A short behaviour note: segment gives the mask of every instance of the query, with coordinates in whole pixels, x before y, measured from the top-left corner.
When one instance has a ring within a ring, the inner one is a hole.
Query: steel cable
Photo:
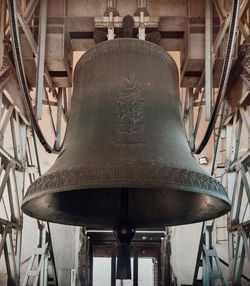
[[[25,74],[22,56],[21,50],[18,24],[16,14],[16,0],[8,0],[8,4],[9,18],[10,28],[12,43],[12,47],[15,65],[21,92],[23,96],[23,101],[31,124],[34,129],[37,136],[40,142],[45,149],[49,153],[58,153],[61,151],[63,143],[57,150],[55,147],[51,147],[47,141],[39,125],[30,100],[29,90]]]

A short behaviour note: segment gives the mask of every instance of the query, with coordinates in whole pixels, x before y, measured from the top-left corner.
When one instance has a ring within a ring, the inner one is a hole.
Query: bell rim
[[[92,206],[92,196],[98,197],[100,195],[104,198],[99,200],[100,203],[105,205],[105,209],[100,208],[98,212],[103,214],[105,220],[108,210],[104,201],[107,197],[107,202],[117,204],[120,190],[125,188],[129,189],[132,202],[136,202],[142,193],[147,193],[153,198],[161,196],[170,198],[175,192],[181,200],[187,203],[187,197],[190,202],[198,196],[201,203],[204,198],[204,206],[212,207],[213,211],[211,212],[206,211],[202,212],[203,206],[198,207],[198,212],[203,214],[199,217],[190,219],[189,216],[184,216],[176,222],[171,222],[163,221],[164,217],[161,218],[161,222],[153,223],[158,227],[165,225],[178,225],[198,222],[215,218],[228,212],[231,207],[230,201],[225,190],[221,184],[211,176],[188,170],[185,175],[192,174],[198,183],[202,177],[213,183],[219,187],[220,193],[217,189],[210,188],[210,190],[204,188],[179,184],[175,181],[168,184],[160,181],[157,182],[145,183],[138,177],[139,182],[124,180],[117,182],[99,182],[98,185],[96,179],[90,171],[90,177],[96,183],[88,184],[80,184],[77,175],[72,170],[68,170],[71,174],[71,178],[75,180],[74,184],[71,180],[71,185],[65,185],[65,181],[70,182],[69,175],[62,173],[61,179],[64,178],[61,182],[57,176],[57,172],[43,176],[31,185],[29,191],[34,190],[38,191],[29,194],[25,196],[22,206],[22,210],[27,214],[33,217],[40,218],[39,215],[49,221],[72,225],[86,225],[91,227],[101,225],[109,226],[109,221],[102,224],[95,221],[95,217],[89,217],[75,218],[72,213],[72,217],[68,217],[69,214],[64,210],[67,215],[63,218],[63,214],[58,217],[54,211],[50,199],[54,200],[57,196],[63,202],[67,202],[66,198],[70,195],[73,201],[82,202],[78,205],[83,205],[89,202]],[[161,168],[161,174],[165,172],[170,174],[170,178],[177,179],[190,178],[190,176],[173,176],[177,169],[181,175],[183,169],[166,168]],[[40,209],[40,213],[34,215],[33,211],[40,205],[44,207]],[[150,200],[147,204],[154,206],[154,202]],[[53,183],[61,183],[56,187],[51,186]],[[44,206],[43,201],[47,202],[48,206]],[[46,182],[46,177],[52,179]],[[139,225],[144,228],[144,222]],[[147,228],[153,225],[145,225]],[[42,185],[38,182],[42,180]],[[42,190],[43,186],[47,189]],[[203,185],[208,187],[207,183]],[[110,193],[112,197],[109,197]]]
[[[151,189],[162,190],[171,188],[177,191],[198,193],[213,197],[214,197],[223,201],[231,207],[231,203],[225,190],[221,184],[223,192],[219,193],[213,190],[208,190],[203,188],[199,188],[185,185],[180,185],[168,183],[163,184],[161,183],[156,184],[155,182],[150,184],[151,183],[131,182],[126,181],[118,182],[113,182],[109,184],[105,183],[101,184],[102,183],[88,184],[90,185],[84,184],[76,184],[68,185],[67,188],[63,190],[61,186],[55,188],[51,188],[46,190],[40,191],[33,193],[27,195],[27,192],[23,200],[22,206],[31,200],[41,197],[44,195],[63,192],[78,191],[82,191],[94,189],[96,190],[115,189],[120,190],[121,188],[136,189]]]
[[[213,195],[209,194],[206,192],[192,190],[181,190],[175,186],[171,186],[172,190],[175,188],[180,193],[189,192],[193,194],[199,194],[207,196],[212,197],[213,203],[218,199],[225,207],[219,211],[211,213],[203,213],[203,217],[205,217],[205,219],[199,217],[190,219],[185,217],[184,216],[181,222],[168,223],[167,221],[165,224],[161,223],[152,225],[144,225],[146,224],[137,225],[137,229],[150,229],[148,228],[156,229],[160,227],[167,226],[174,226],[195,223],[201,222],[205,220],[209,220],[214,219],[221,216],[226,214],[231,208],[230,201],[226,201],[227,196],[219,195],[221,194]],[[74,191],[79,192],[86,190],[87,191],[91,191],[91,189],[83,189],[85,190],[80,189],[76,190],[72,187],[73,188],[66,191],[58,190],[55,193],[55,190],[50,190],[41,194],[36,194],[32,196],[28,197],[24,200],[21,208],[26,214],[34,218],[38,219],[42,219],[43,215],[39,216],[38,214],[34,215],[28,205],[34,203],[34,200],[44,197],[46,200],[46,195],[49,195],[57,193],[61,191],[65,193],[74,189]],[[74,225],[92,227],[98,227],[98,221],[96,225],[91,222],[82,223],[80,220],[71,220],[67,218],[63,218],[60,221],[48,212],[47,221],[61,224]],[[112,226],[112,222],[110,225],[111,226],[103,225],[103,229],[107,229]],[[163,188],[158,188],[159,190],[163,190]],[[122,188],[117,188],[118,191]],[[103,190],[103,188],[100,188],[100,191]],[[136,189],[135,187],[130,189]],[[168,191],[166,188],[166,192]]]
[[[176,187],[175,185],[167,184],[161,186],[151,185],[153,186],[147,185],[147,187],[143,187],[141,183],[140,187],[139,185],[131,184],[131,181],[129,185],[124,185],[124,183],[120,183],[120,185],[116,184],[118,185],[113,184],[112,186],[108,187],[107,183],[104,189],[104,186],[97,186],[93,187],[93,185],[88,187],[85,185],[82,187],[78,185],[78,187],[74,186],[68,187],[67,190],[63,190],[59,188],[55,189],[52,189],[27,196],[23,201],[22,205],[33,199],[38,198],[41,196],[48,194],[58,193],[63,192],[68,192],[73,190],[76,191],[82,191],[94,189],[97,190],[113,189],[117,189],[118,190],[122,188],[135,189],[143,188],[144,189],[157,189],[161,190],[168,189],[168,187],[171,187],[171,189],[175,189],[177,191],[198,193],[202,194],[217,198],[223,201],[229,205],[231,206],[229,199],[227,201],[227,194],[220,194],[210,191],[202,189],[198,190],[194,189],[191,187],[186,186],[185,188],[179,187],[181,186]]]

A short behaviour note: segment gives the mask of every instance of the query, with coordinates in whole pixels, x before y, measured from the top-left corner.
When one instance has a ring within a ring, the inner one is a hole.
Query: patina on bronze
[[[82,225],[93,228],[114,228],[114,233],[118,239],[120,256],[118,265],[117,278],[130,278],[129,245],[134,233],[134,228],[157,228],[165,226],[192,223],[215,218],[230,211],[230,203],[223,186],[200,167],[191,153],[184,129],[180,108],[178,74],[175,62],[167,52],[155,44],[141,40],[124,38],[100,43],[83,55],[76,66],[74,80],[74,93],[70,117],[63,149],[53,166],[30,186],[25,196],[22,208],[25,213],[38,219],[59,223],[75,225]],[[124,189],[126,196],[126,216],[122,215],[124,206],[122,201]]]
[[[230,203],[223,186],[200,167],[191,153],[186,137],[180,111],[178,74],[176,64],[170,55],[162,48],[149,42],[135,39],[118,39],[100,43],[83,55],[75,68],[74,85],[74,95],[72,101],[72,108],[63,149],[53,166],[30,186],[25,196],[22,207],[25,213],[35,218],[63,224],[81,225],[97,228],[111,228],[120,221],[120,212],[121,188],[127,188],[129,197],[129,216],[136,228],[154,228],[170,225],[186,224],[211,219],[224,214],[230,210]]]

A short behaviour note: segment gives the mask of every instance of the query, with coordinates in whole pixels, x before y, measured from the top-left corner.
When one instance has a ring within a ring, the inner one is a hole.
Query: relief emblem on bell
[[[145,111],[144,113],[145,105],[145,100],[144,100],[141,86],[137,78],[133,75],[129,75],[121,80],[120,87],[120,92],[118,92],[115,103],[115,110],[116,118],[115,131],[114,142],[120,144],[146,144],[144,133],[145,125]]]

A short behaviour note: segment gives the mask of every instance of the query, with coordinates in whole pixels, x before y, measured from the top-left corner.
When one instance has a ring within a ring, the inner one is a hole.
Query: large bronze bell
[[[136,39],[124,39],[102,42],[83,55],[76,66],[74,78],[74,95],[72,101],[72,107],[63,149],[53,166],[30,186],[25,196],[22,208],[25,213],[35,218],[63,224],[82,225],[93,228],[111,228],[121,221],[121,215],[138,228],[154,228],[170,225],[193,223],[214,218],[224,214],[230,210],[230,202],[222,185],[206,173],[197,163],[190,150],[185,133],[180,110],[178,78],[177,66],[171,56],[162,48],[152,43]],[[124,190],[127,195],[127,209],[124,216],[121,203]]]
[[[65,139],[64,147],[52,168],[30,186],[25,196],[22,208],[25,213],[36,218],[53,222],[76,225],[83,225],[94,228],[112,228],[119,243],[117,270],[117,279],[131,279],[129,244],[135,234],[135,228],[156,228],[165,226],[192,223],[217,217],[230,210],[230,202],[222,185],[202,170],[191,153],[185,133],[180,111],[178,76],[177,66],[168,53],[157,45],[137,39],[118,39],[100,43],[83,55],[76,66],[74,80],[74,93],[71,112]]]

